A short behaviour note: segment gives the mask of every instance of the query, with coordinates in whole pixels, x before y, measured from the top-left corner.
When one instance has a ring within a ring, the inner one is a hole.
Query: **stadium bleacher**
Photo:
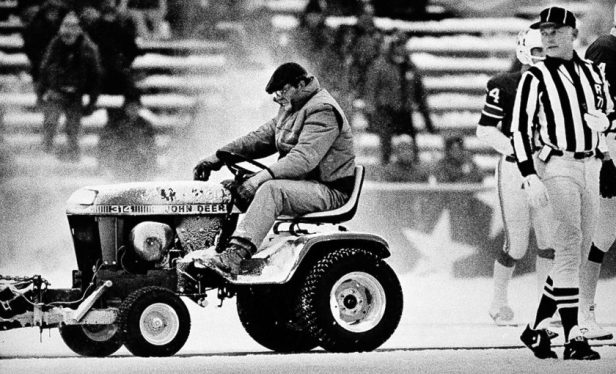
[[[376,19],[376,26],[386,30],[396,28],[415,36],[409,40],[408,48],[413,60],[424,76],[434,123],[440,134],[419,134],[418,141],[421,151],[427,154],[437,154],[442,151],[444,137],[450,134],[464,135],[466,145],[485,172],[490,174],[495,165],[496,155],[474,137],[474,130],[482,107],[484,86],[491,75],[508,69],[514,56],[515,35],[528,24],[527,20],[519,18],[500,19],[446,19],[439,21],[412,22],[383,19]],[[229,62],[226,54],[230,46],[226,40],[175,40],[171,41],[140,41],[139,45],[143,53],[133,65],[140,78],[138,85],[145,95],[143,99],[144,106],[156,115],[155,125],[160,134],[157,142],[163,149],[177,132],[170,129],[181,129],[199,105],[208,105],[208,93],[215,92],[221,84],[221,72]],[[40,141],[41,114],[34,113],[35,97],[31,90],[0,93],[0,105],[4,111],[4,141],[22,161],[23,167],[37,167],[21,155],[37,148]],[[21,25],[12,18],[0,23],[0,77],[24,74],[28,68],[28,62],[21,50],[23,43],[18,33]],[[284,2],[269,1],[277,12],[272,19],[272,24],[277,33],[287,33],[297,22],[296,12],[280,5]],[[378,138],[372,134],[363,133],[359,127],[357,133],[361,161],[374,162],[378,157]],[[96,144],[97,134],[104,124],[104,119],[94,116],[84,120],[84,137],[82,141],[85,149],[91,149]],[[98,102],[101,108],[117,107],[121,105],[121,97],[102,96]],[[355,22],[353,17],[329,17],[327,26],[334,27]],[[75,170],[91,169],[95,161],[87,159]],[[57,162],[54,167],[64,170],[69,168]],[[234,25],[227,22],[225,27],[232,29]]]

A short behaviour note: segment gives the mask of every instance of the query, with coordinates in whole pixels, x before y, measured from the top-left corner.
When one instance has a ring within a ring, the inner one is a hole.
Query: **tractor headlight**
[[[143,222],[138,224],[131,230],[130,237],[135,252],[139,258],[145,261],[150,262],[160,261],[164,259],[173,243],[173,231],[169,225],[157,222]]]
[[[98,191],[89,189],[83,188],[76,191],[71,195],[67,201],[67,205],[92,205],[96,198]]]

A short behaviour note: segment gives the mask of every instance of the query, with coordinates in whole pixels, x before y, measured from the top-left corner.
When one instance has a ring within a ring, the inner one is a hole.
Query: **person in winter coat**
[[[24,44],[23,48],[30,64],[30,72],[34,83],[38,82],[39,71],[40,65],[47,47],[58,31],[62,21],[69,9],[62,0],[49,0],[40,7],[26,25],[22,32],[22,36]]]
[[[237,193],[246,200],[252,199],[244,218],[237,226],[226,249],[212,258],[209,265],[215,270],[227,275],[236,276],[240,271],[241,262],[255,254],[277,217],[282,214],[295,216],[317,211],[325,211],[340,207],[348,200],[354,186],[355,155],[353,148],[353,139],[350,125],[339,105],[328,92],[320,87],[318,80],[298,64],[293,62],[283,64],[276,69],[266,87],[266,92],[274,95],[274,99],[280,106],[278,115],[254,131],[224,146],[221,150],[230,151],[251,158],[260,158],[279,153],[279,159],[266,170],[259,171],[237,188]],[[223,163],[215,154],[201,160],[194,169],[195,179],[208,180],[211,170],[219,170]]]
[[[100,16],[95,19],[86,28],[87,33],[98,47],[104,74],[102,92],[106,94],[119,94],[123,95],[134,90],[135,85],[130,68],[136,57],[139,53],[139,49],[136,43],[136,27],[130,16],[120,12],[114,0],[102,0],[99,8]]]
[[[366,94],[366,102],[372,123],[370,128],[379,135],[381,147],[381,160],[384,165],[389,163],[392,150],[391,139],[393,135],[409,134],[413,141],[413,152],[417,162],[419,153],[416,141],[416,131],[412,119],[413,105],[417,106],[424,119],[426,129],[431,133],[435,132],[430,116],[429,110],[426,100],[426,95],[422,80],[416,68],[410,60],[406,47],[406,36],[397,36],[390,43],[389,47],[371,66],[367,73]]]
[[[51,152],[58,123],[62,114],[66,116],[66,131],[68,138],[68,145],[66,155],[71,161],[79,160],[78,134],[80,129],[82,115],[88,115],[93,112],[99,95],[102,73],[98,51],[97,47],[82,30],[77,16],[74,12],[70,12],[64,17],[57,36],[50,42],[40,67],[40,77],[37,87],[37,96],[43,109],[44,118],[43,123],[45,151]],[[82,102],[84,94],[89,96],[88,103],[84,108]]]

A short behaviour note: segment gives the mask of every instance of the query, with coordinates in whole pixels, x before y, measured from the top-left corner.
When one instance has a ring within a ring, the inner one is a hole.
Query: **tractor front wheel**
[[[189,312],[183,301],[174,293],[167,289],[159,287],[145,287],[135,291],[125,299],[120,308],[119,323],[125,346],[132,353],[137,356],[171,356],[181,349],[188,338],[191,324]]]
[[[95,357],[105,357],[114,353],[122,346],[122,342],[117,325],[67,325],[60,327],[60,334],[63,340],[72,351],[82,356]]]

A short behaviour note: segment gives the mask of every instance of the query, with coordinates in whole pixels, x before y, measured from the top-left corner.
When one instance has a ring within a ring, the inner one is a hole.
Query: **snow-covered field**
[[[179,372],[188,373],[206,372],[219,373],[225,372],[314,373],[379,373],[384,372],[403,373],[533,373],[613,373],[616,366],[616,346],[602,346],[597,348],[603,359],[596,362],[565,362],[561,360],[542,361],[534,358],[531,352],[521,346],[518,337],[523,327],[495,327],[486,313],[491,290],[490,279],[459,280],[441,272],[419,275],[412,272],[401,276],[405,298],[405,310],[401,323],[393,336],[376,352],[356,354],[331,354],[318,350],[310,353],[289,355],[273,354],[257,344],[243,331],[235,310],[235,304],[231,299],[218,309],[214,294],[205,310],[187,300],[192,320],[192,329],[188,342],[174,358],[134,358],[123,348],[112,357],[101,359],[79,358],[65,346],[56,330],[45,331],[41,334],[33,328],[0,332],[0,372],[5,373],[101,373],[114,372],[137,373]],[[533,274],[515,278],[511,286],[511,301],[516,313],[516,319],[521,325],[531,318],[536,304]],[[600,321],[608,323],[612,330],[616,330],[616,280],[600,282],[598,298],[601,304],[597,313]],[[562,357],[562,338],[555,340],[555,351]],[[615,341],[603,342],[614,345]]]

